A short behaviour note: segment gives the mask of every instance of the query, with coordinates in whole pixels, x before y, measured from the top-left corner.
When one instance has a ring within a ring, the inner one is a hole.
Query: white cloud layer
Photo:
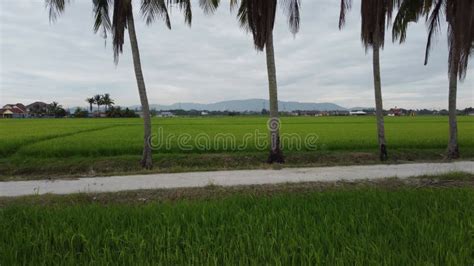
[[[119,105],[133,105],[139,102],[129,45],[127,40],[118,66],[114,65],[111,46],[92,32],[92,5],[90,0],[74,0],[65,13],[54,25],[49,23],[43,0],[1,0],[0,5],[0,104],[12,102],[57,101],[66,106],[86,105],[84,99],[94,94],[109,92]],[[225,100],[268,97],[265,60],[264,54],[255,50],[250,35],[241,30],[234,16],[225,5],[213,16],[205,16],[195,0],[192,28],[187,27],[182,16],[175,10],[172,16],[172,30],[167,30],[161,21],[147,27],[141,19],[136,18],[140,50],[150,103],[169,104],[177,102],[190,102],[207,103]],[[371,52],[366,53],[360,41],[359,1],[355,1],[343,32],[337,29],[339,5],[337,0],[303,0],[301,32],[294,38],[288,31],[285,19],[279,11],[275,32],[275,45],[280,101],[331,102],[347,107],[360,106],[373,106],[373,92]],[[381,57],[384,107],[398,106],[408,108],[447,108],[447,97],[448,93],[446,28],[444,28],[435,46],[428,66],[423,66],[424,49],[426,37],[425,23],[421,22],[410,28],[407,41],[404,45],[392,44],[389,33]],[[474,105],[474,73],[471,61],[466,80],[459,85],[458,104],[460,108]]]

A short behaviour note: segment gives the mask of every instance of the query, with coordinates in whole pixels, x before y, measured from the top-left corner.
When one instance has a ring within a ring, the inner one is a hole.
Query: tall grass
[[[270,196],[235,195],[231,197],[218,200],[183,201],[171,203],[154,203],[139,205],[105,205],[81,203],[70,205],[60,204],[51,206],[13,205],[0,209],[0,265],[29,264],[130,264],[137,265],[150,264],[173,265],[262,265],[266,264],[289,265],[341,265],[345,264],[358,265],[472,265],[474,261],[474,189],[410,189],[390,190],[366,189],[314,192],[300,195],[286,193]]]

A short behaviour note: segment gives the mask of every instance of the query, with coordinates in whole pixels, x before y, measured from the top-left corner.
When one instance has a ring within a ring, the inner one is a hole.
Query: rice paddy
[[[206,199],[123,204],[86,202],[73,198],[46,205],[17,202],[0,209],[0,265],[72,264],[195,265],[261,265],[265,264],[284,265],[343,265],[347,264],[368,265],[471,265],[474,261],[474,242],[472,238],[474,214],[474,190],[470,188],[410,188],[390,189],[365,187],[356,189],[344,189],[298,193],[282,192],[266,196],[249,193],[242,193],[218,199]]]
[[[72,165],[89,164],[96,168],[95,161],[113,165],[117,161],[124,162],[131,167],[139,160],[143,143],[143,135],[142,120],[138,119],[46,119],[0,120],[0,131],[5,133],[0,140],[0,169],[6,175],[16,175],[20,171],[41,173],[45,171],[60,172]],[[252,157],[248,161],[263,162],[268,148],[266,117],[207,117],[195,118],[183,117],[181,118],[154,118],[153,123],[153,140],[155,161],[163,162],[178,158],[193,158],[192,161],[222,156],[236,167],[243,157]],[[319,155],[354,153],[364,153],[376,155],[377,141],[374,117],[282,117],[281,122],[282,145],[289,162],[300,161],[310,163]],[[429,152],[433,156],[442,154],[446,146],[448,135],[447,117],[423,116],[425,117],[386,117],[386,133],[389,151],[401,159],[408,155]],[[468,158],[474,156],[474,117],[459,117],[459,143],[462,154]],[[176,163],[184,168],[188,167],[201,168],[198,162]],[[76,170],[68,170],[69,174]]]
[[[28,199],[0,199],[0,265],[72,264],[199,265],[260,265],[264,264],[287,265],[343,265],[347,264],[370,265],[471,265],[474,261],[473,221],[474,217],[474,195],[472,175],[461,174],[456,180],[437,183],[430,181],[409,186],[399,182],[386,186],[354,184],[349,187],[337,185],[329,189],[300,184],[274,192],[265,188],[260,192],[244,188],[235,193],[220,195],[220,188],[207,187],[209,198],[194,197],[200,192],[162,192],[168,195],[166,199],[146,200],[153,192],[132,192],[114,195],[69,195],[49,203],[49,196],[35,196]],[[5,133],[0,140],[0,179],[20,179],[35,173],[34,178],[57,174],[72,175],[77,174],[120,173],[137,171],[142,145],[142,124],[140,119],[52,119],[48,120],[0,120],[0,130]],[[260,144],[255,135],[255,131],[267,138],[266,118],[261,117],[218,117],[214,118],[188,118],[154,119],[153,126],[159,142],[165,143],[154,150],[154,157],[158,170],[169,168],[173,171],[210,170],[210,166],[227,169],[260,167],[265,160],[268,146]],[[290,142],[283,143],[288,166],[311,165],[315,163],[369,163],[377,158],[374,117],[283,117],[281,132],[305,141],[308,136],[317,136],[314,147],[303,141],[300,147]],[[445,148],[448,130],[446,117],[396,117],[385,119],[390,155],[401,160],[440,159]],[[474,158],[474,117],[459,117],[459,144],[464,158]],[[115,201],[97,201],[108,197],[116,197]],[[190,198],[179,198],[189,193]],[[183,134],[188,141],[182,142]]]

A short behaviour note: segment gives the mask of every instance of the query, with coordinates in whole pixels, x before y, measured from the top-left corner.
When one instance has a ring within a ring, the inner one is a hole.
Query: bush
[[[57,118],[62,118],[66,116],[67,116],[67,111],[63,108],[59,108],[55,110],[54,115]]]
[[[106,112],[106,116],[110,118],[133,118],[138,117],[140,116],[136,114],[135,111],[131,110],[128,108],[124,109],[124,110],[120,107],[110,107]]]
[[[77,108],[74,113],[74,117],[77,118],[85,118],[89,117],[89,112],[85,110],[83,110],[79,108]]]

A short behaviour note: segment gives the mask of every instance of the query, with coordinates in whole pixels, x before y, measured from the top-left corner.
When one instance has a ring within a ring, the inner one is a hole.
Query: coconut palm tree
[[[398,4],[398,0],[362,0],[361,5],[361,40],[367,52],[368,48],[372,48],[373,60],[373,73],[376,113],[377,127],[377,131],[379,150],[379,158],[383,161],[387,160],[388,154],[385,134],[384,119],[380,65],[380,49],[383,49],[385,38],[385,27],[389,25],[394,7]],[[341,29],[345,23],[345,14],[351,7],[352,0],[341,0],[341,7],[339,21],[339,28]]]
[[[52,103],[48,105],[48,111],[49,115],[55,115],[56,111],[62,108],[62,106],[57,102],[53,101]]]
[[[88,102],[90,106],[90,111],[92,114],[93,104],[95,104],[95,100],[92,96],[91,98],[86,98],[86,102]]]
[[[270,118],[268,125],[270,136],[270,154],[268,158],[268,163],[284,163],[284,159],[280,144],[280,137],[279,130],[280,126],[278,104],[277,76],[276,71],[275,56],[273,38],[273,32],[278,1],[276,0],[241,0],[240,3],[236,0],[230,0],[231,10],[238,5],[239,7],[237,17],[242,28],[251,32],[253,36],[255,48],[260,51],[265,50],[266,56],[269,91],[270,113]],[[300,0],[279,0],[288,18],[288,23],[290,27],[290,31],[294,34],[298,33],[300,22]],[[200,0],[200,5],[205,13],[212,13],[220,5],[220,0]]]
[[[94,24],[94,32],[102,31],[105,39],[108,33],[112,33],[114,61],[118,64],[119,56],[122,52],[125,39],[125,31],[127,28],[131,47],[134,67],[136,80],[142,108],[144,123],[144,147],[141,162],[142,168],[151,169],[153,165],[152,161],[151,136],[151,120],[148,100],[139,51],[138,42],[135,26],[132,0],[93,0]],[[192,17],[190,0],[141,0],[141,12],[145,19],[148,25],[158,19],[163,19],[169,29],[171,28],[170,19],[168,13],[168,8],[172,6],[176,6],[184,12],[186,22],[190,25]],[[64,12],[66,4],[70,0],[46,0],[46,5],[49,9],[50,20],[55,20],[59,14]],[[110,17],[110,9],[113,9],[112,16],[112,20]]]
[[[457,80],[463,81],[467,75],[468,60],[474,48],[474,1],[470,0],[401,0],[399,11],[395,19],[393,27],[393,40],[399,40],[402,44],[406,39],[407,26],[411,22],[416,22],[421,17],[425,16],[427,21],[428,31],[428,36],[425,54],[425,65],[427,64],[434,36],[440,31],[442,15],[444,15],[448,26],[447,31],[449,50],[448,66],[449,88],[449,97],[448,101],[449,109],[449,139],[447,151],[447,157],[451,159],[459,158],[460,155],[457,137],[458,133],[457,126]]]
[[[98,108],[98,114],[100,114],[100,107],[102,104],[102,95],[97,94],[96,96],[95,94],[94,98],[93,96],[94,102],[97,106]]]
[[[115,104],[113,98],[112,100],[109,93],[105,93],[102,97],[102,101],[105,107],[106,112],[111,106],[113,106]]]
[[[47,109],[48,115],[58,118],[66,116],[66,111],[63,107],[62,105],[61,105],[57,102],[53,101],[52,103],[48,105],[48,111]]]

